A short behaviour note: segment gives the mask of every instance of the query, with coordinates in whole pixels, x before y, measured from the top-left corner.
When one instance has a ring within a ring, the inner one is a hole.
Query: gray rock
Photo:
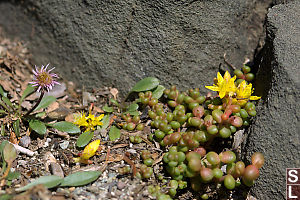
[[[147,76],[156,76],[166,86],[174,84],[178,85],[183,89],[194,87],[200,87],[204,91],[203,85],[209,85],[216,74],[220,63],[224,63],[222,54],[227,53],[227,59],[235,66],[241,66],[246,57],[252,59],[257,44],[263,33],[263,24],[267,8],[273,0],[237,0],[233,1],[221,0],[209,1],[181,0],[146,0],[100,1],[86,0],[75,2],[71,0],[62,1],[58,0],[49,1],[45,0],[30,0],[26,1],[15,1],[14,5],[8,1],[0,2],[0,24],[11,38],[17,36],[30,42],[29,46],[36,64],[40,65],[50,63],[60,75],[80,85],[84,85],[88,88],[104,86],[116,86],[123,95],[139,80]],[[226,65],[225,69],[230,69]]]
[[[253,196],[259,199],[285,199],[286,191],[286,174],[286,168],[291,168],[300,167],[300,159],[299,118],[300,114],[299,103],[300,41],[300,12],[300,1],[295,1],[288,4],[284,4],[276,6],[269,10],[267,21],[267,40],[263,51],[262,60],[258,75],[256,85],[256,94],[264,96],[257,108],[257,116],[249,132],[248,142],[244,145],[247,152],[247,157],[249,161],[251,154],[257,151],[262,152],[265,156],[265,165],[260,171],[260,176],[255,186],[251,189]]]

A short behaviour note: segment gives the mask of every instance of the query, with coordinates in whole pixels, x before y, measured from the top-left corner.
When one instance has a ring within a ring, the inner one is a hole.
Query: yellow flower
[[[231,97],[232,96],[235,94],[237,88],[236,87],[234,81],[236,80],[236,76],[235,76],[231,78],[230,73],[227,71],[226,71],[223,78],[221,74],[218,71],[217,78],[217,83],[212,86],[204,86],[208,89],[219,92],[219,95],[221,99],[225,97],[227,95]]]
[[[99,147],[100,143],[100,139],[96,140],[88,144],[84,149],[80,157],[74,158],[72,159],[76,162],[80,162],[83,163],[88,164],[90,163],[88,159],[93,156],[94,156]]]
[[[79,127],[82,126],[88,126],[88,123],[86,118],[85,113],[81,113],[78,115],[74,115],[75,120],[74,124],[78,125]]]
[[[238,104],[243,105],[249,101],[247,100],[258,100],[262,97],[255,96],[251,96],[254,90],[254,88],[252,88],[252,84],[250,83],[247,85],[246,81],[244,81],[238,85],[236,92],[236,95],[235,102],[236,100]]]
[[[103,125],[103,122],[102,124],[101,120],[104,116],[104,114],[100,115],[101,116],[96,117],[90,113],[89,114],[87,117],[84,113],[82,113],[76,118],[75,116],[75,122],[73,123],[79,126],[86,127],[85,133],[86,132],[90,130],[95,130],[95,127],[99,125]]]

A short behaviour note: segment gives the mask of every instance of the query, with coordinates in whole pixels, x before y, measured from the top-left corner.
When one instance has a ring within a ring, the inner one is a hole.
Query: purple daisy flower
[[[53,73],[49,73],[55,68],[53,68],[47,71],[47,67],[50,65],[48,64],[45,66],[42,65],[42,66],[40,70],[35,66],[35,70],[33,70],[34,78],[35,79],[31,82],[28,82],[34,86],[38,86],[37,92],[43,91],[47,90],[49,92],[54,86],[56,84],[60,85],[60,83],[54,80],[54,78],[58,78],[57,74]]]

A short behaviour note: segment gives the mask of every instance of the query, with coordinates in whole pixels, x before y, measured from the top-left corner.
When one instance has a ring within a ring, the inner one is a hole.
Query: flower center
[[[42,72],[37,78],[41,86],[42,85],[50,85],[52,82],[52,77],[46,72]]]

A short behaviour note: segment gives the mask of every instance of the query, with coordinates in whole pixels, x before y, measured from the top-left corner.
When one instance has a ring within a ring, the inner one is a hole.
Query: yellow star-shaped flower
[[[236,80],[236,76],[235,76],[231,78],[230,72],[226,71],[223,78],[221,74],[218,71],[217,78],[217,83],[212,86],[204,86],[208,89],[219,92],[219,95],[221,99],[225,97],[227,95],[231,97],[232,96],[235,94],[237,88],[236,87],[234,81]]]
[[[258,100],[262,97],[255,96],[251,96],[251,95],[254,91],[254,88],[252,88],[252,84],[250,83],[247,85],[246,81],[244,81],[238,85],[236,92],[236,98],[234,99],[239,105],[243,105],[247,103],[249,99],[250,100]]]

